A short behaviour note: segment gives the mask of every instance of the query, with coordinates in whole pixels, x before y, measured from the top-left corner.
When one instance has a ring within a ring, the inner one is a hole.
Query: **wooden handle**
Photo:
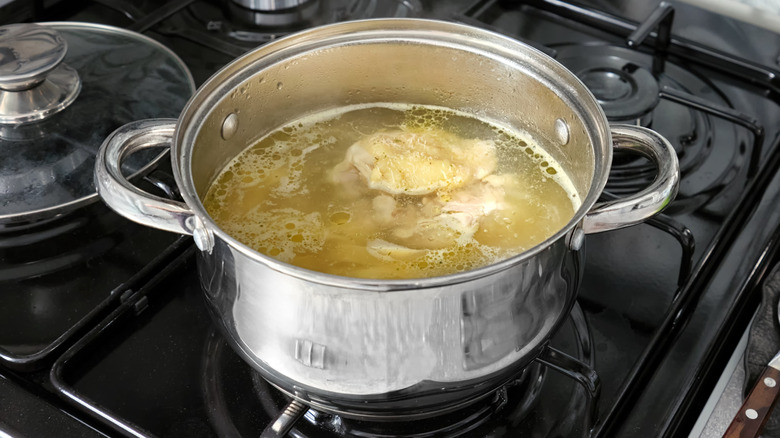
[[[780,370],[770,367],[766,367],[727,430],[723,436],[725,438],[757,438],[767,421],[780,393]]]

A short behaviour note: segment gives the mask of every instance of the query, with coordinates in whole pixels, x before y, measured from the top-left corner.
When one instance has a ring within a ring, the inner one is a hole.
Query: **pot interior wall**
[[[191,167],[196,191],[201,200],[220,170],[237,154],[273,130],[313,112],[354,104],[384,102],[436,105],[461,110],[508,127],[528,131],[554,157],[568,174],[583,200],[590,189],[594,173],[594,150],[585,125],[594,123],[583,120],[574,109],[576,105],[565,97],[573,92],[544,78],[526,59],[507,59],[458,45],[435,45],[414,41],[370,41],[326,47],[289,57],[258,70],[224,96],[205,118],[193,149]],[[568,142],[563,146],[555,134],[556,119],[564,120],[569,128]],[[224,135],[223,122],[233,113],[238,123],[233,136]]]

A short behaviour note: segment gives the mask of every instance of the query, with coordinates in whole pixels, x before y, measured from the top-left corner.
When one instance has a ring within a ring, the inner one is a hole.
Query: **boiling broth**
[[[221,229],[256,251],[297,266],[326,273],[352,277],[384,279],[414,278],[444,275],[480,267],[514,255],[539,244],[566,225],[581,203],[568,177],[552,158],[526,133],[508,130],[466,114],[439,107],[395,104],[374,104],[345,107],[310,116],[272,132],[234,158],[215,179],[204,199],[204,207]]]

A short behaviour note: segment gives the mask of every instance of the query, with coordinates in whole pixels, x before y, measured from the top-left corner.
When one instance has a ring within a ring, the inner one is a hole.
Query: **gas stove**
[[[645,125],[665,136],[677,151],[682,173],[680,193],[663,214],[635,227],[588,236],[583,280],[574,310],[542,354],[514,381],[485,399],[441,416],[397,422],[343,417],[297,405],[258,375],[228,347],[206,311],[195,265],[193,240],[130,223],[96,200],[44,221],[0,227],[0,413],[0,436],[74,436],[199,437],[222,436],[360,437],[685,436],[691,431],[762,299],[758,291],[770,268],[778,262],[780,179],[780,81],[777,68],[780,33],[680,2],[602,1],[566,3],[555,0],[430,2],[423,0],[271,0],[73,1],[0,2],[0,24],[28,21],[85,22],[120,27],[156,40],[182,60],[198,85],[231,60],[260,45],[299,30],[338,21],[384,17],[417,17],[449,20],[493,30],[532,45],[566,65],[592,90],[612,122]],[[656,169],[646,160],[616,153],[603,200],[612,200],[638,191],[654,179]],[[150,172],[138,176],[137,184],[167,196],[177,196],[165,158]]]

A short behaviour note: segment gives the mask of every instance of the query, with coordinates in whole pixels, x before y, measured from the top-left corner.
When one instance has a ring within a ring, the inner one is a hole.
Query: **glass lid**
[[[43,23],[39,24],[16,24],[0,27],[0,229],[57,217],[97,199],[93,178],[95,156],[104,139],[117,128],[129,122],[149,118],[176,118],[195,90],[194,80],[185,64],[171,51],[151,38],[124,29],[87,23]],[[162,156],[159,151],[150,150],[131,156],[122,167],[127,176],[149,169]]]

